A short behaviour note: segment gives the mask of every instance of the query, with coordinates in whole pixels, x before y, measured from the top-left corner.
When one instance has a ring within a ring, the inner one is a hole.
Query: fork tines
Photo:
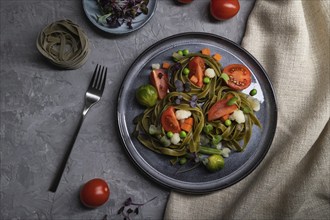
[[[98,64],[97,64],[94,72],[93,77],[91,81],[90,87],[91,87],[98,90],[103,90],[103,89],[105,85],[107,72],[107,68]]]

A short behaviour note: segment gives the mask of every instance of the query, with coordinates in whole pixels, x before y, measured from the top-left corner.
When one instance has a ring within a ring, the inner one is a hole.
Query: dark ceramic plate
[[[148,4],[148,9],[149,11],[147,15],[141,14],[135,18],[132,22],[132,29],[129,29],[126,24],[124,24],[117,28],[110,28],[105,25],[102,24],[97,21],[97,15],[100,15],[100,10],[97,4],[96,0],[83,0],[82,2],[84,11],[87,17],[91,22],[92,24],[103,31],[113,34],[119,35],[123,34],[127,34],[137,30],[144,26],[152,17],[154,14],[156,8],[157,2],[157,0],[150,0]]]
[[[164,39],[153,45],[146,50],[137,58],[128,71],[119,93],[117,115],[120,134],[125,148],[129,156],[137,167],[145,174],[153,180],[166,187],[181,192],[199,194],[206,193],[225,188],[239,181],[245,177],[255,169],[265,156],[272,142],[275,132],[277,120],[277,110],[275,96],[269,79],[265,71],[255,58],[245,50],[235,43],[216,35],[204,33],[183,33]],[[253,128],[253,134],[245,151],[238,153],[232,153],[229,157],[225,159],[225,168],[215,173],[210,173],[202,166],[189,172],[176,174],[178,167],[170,165],[169,157],[152,152],[138,142],[136,138],[132,135],[135,127],[132,120],[139,114],[143,112],[144,108],[139,105],[135,99],[135,92],[138,87],[149,82],[149,76],[151,69],[151,64],[156,63],[161,63],[165,60],[170,60],[172,53],[180,49],[188,49],[192,52],[197,52],[206,47],[210,48],[213,53],[219,52],[223,57],[221,61],[222,66],[234,63],[241,63],[247,66],[253,74],[251,86],[242,92],[247,92],[254,88],[258,90],[257,97],[261,103],[261,109],[256,114],[263,126],[262,130],[255,126]]]

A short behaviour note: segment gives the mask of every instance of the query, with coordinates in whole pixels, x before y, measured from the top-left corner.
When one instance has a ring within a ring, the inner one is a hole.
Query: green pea
[[[179,160],[180,165],[184,165],[187,161],[188,160],[184,157]]]
[[[236,101],[239,99],[236,97],[234,97],[230,99],[226,104],[229,106],[236,104]]]
[[[209,84],[211,80],[210,79],[209,77],[204,77],[203,81],[205,84]]]
[[[189,54],[189,50],[188,49],[184,49],[183,52],[184,57],[185,56]]]
[[[252,89],[250,92],[251,97],[252,96],[255,96],[257,94],[257,90],[256,89]]]
[[[183,70],[183,74],[186,75],[187,75],[191,72],[190,71],[188,68],[184,68]]]
[[[172,133],[174,132],[168,131],[170,132],[166,132],[168,133],[166,134],[168,138],[172,138],[174,134]]]
[[[188,134],[184,131],[181,131],[179,134],[180,138],[185,138],[187,135]]]
[[[225,120],[225,124],[226,126],[230,126],[232,123],[230,119],[226,119],[228,120]]]
[[[178,53],[178,54],[182,56],[183,55],[183,51],[181,50],[180,50],[176,52]]]

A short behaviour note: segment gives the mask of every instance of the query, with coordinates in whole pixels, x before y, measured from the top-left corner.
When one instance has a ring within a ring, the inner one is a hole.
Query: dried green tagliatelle
[[[90,52],[89,42],[87,36],[81,28],[76,24],[69,20],[61,20],[50,24],[43,29],[39,34],[37,41],[37,48],[43,56],[44,56],[52,63],[61,68],[66,69],[76,69],[82,66],[87,60],[88,55]]]

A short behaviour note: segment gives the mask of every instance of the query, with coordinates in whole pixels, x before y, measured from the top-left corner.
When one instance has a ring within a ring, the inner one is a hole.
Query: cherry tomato
[[[87,207],[91,208],[95,208],[100,206],[107,202],[108,199],[110,195],[110,189],[108,185],[105,180],[98,178],[96,178],[91,180],[84,184],[84,185],[80,191],[80,199],[83,204]]]
[[[236,110],[238,108],[237,105],[227,105],[227,102],[233,97],[232,95],[228,95],[227,97],[218,101],[214,104],[211,107],[208,112],[208,121],[212,121],[214,120],[221,119],[221,117],[226,116],[230,114]]]
[[[186,3],[190,3],[194,0],[177,0],[178,2],[186,4]]]
[[[251,83],[251,73],[247,67],[241,64],[232,64],[227,66],[226,66],[223,71],[225,73],[229,76],[229,79],[227,83],[229,87],[235,90],[242,90],[248,87]]]
[[[161,116],[161,124],[165,131],[169,132],[169,131],[174,133],[178,133],[181,131],[179,122],[176,118],[175,114],[175,110],[173,106],[169,106],[165,111],[164,110]]]
[[[215,19],[220,20],[225,20],[233,17],[237,14],[240,9],[240,5],[238,0],[211,0],[210,5],[210,10],[211,14]]]
[[[156,88],[158,94],[158,98],[161,99],[162,99],[166,96],[168,88],[168,75],[165,71],[164,69],[156,69],[151,72],[150,77],[151,84]]]
[[[205,63],[203,59],[203,58],[196,56],[198,57],[195,57],[190,61],[188,65],[189,71],[189,78],[193,84],[194,84],[199,87],[202,87],[204,83],[203,82],[205,67]]]

